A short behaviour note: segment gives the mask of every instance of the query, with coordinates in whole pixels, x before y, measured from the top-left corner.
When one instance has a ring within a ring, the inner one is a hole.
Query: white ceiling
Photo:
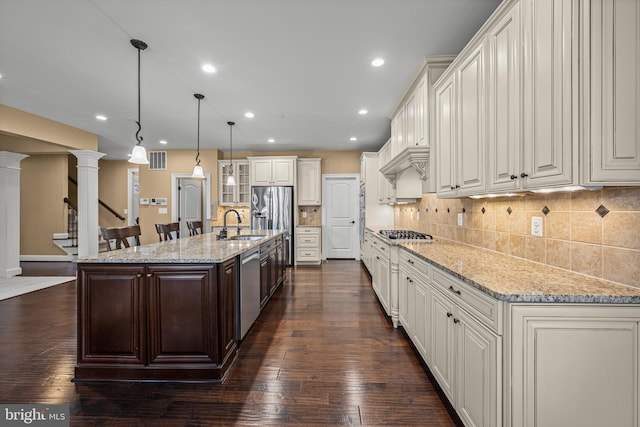
[[[200,149],[229,149],[229,132],[226,121],[234,120],[233,151],[316,150],[376,150],[389,138],[389,114],[425,57],[458,53],[498,5],[499,0],[57,0],[0,0],[0,103],[85,130],[99,135],[99,151],[107,153],[107,159],[125,159],[135,141],[137,106],[137,51],[128,40],[138,37],[150,46],[141,54],[142,132],[146,149],[196,149],[197,102],[193,93],[205,94],[201,109]],[[215,64],[218,72],[206,75],[200,68],[205,63]],[[370,61],[379,56],[386,60],[384,67],[372,68]],[[97,122],[95,114],[105,114],[109,121]],[[246,110],[256,113],[253,119],[244,118]],[[357,114],[361,107],[370,111],[365,117]],[[274,138],[276,142],[268,145],[267,138]],[[159,145],[161,138],[169,144]],[[348,141],[354,135],[358,142]]]

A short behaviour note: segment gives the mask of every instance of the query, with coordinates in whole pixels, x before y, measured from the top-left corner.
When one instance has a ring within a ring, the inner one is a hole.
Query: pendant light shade
[[[235,122],[230,121],[226,123],[229,125],[230,133],[230,158],[229,173],[227,179],[226,185],[229,186],[235,186],[236,184],[235,177],[234,179],[233,172],[233,157],[232,136],[232,128],[235,124]]]
[[[141,124],[140,103],[140,55],[141,51],[146,49],[148,46],[145,42],[135,39],[131,39],[130,42],[138,50],[138,119],[136,122],[138,129],[135,135],[137,142],[133,149],[130,157],[128,161],[131,163],[140,164],[149,164],[149,161],[147,157],[145,148],[141,145],[143,140],[142,136],[140,134],[142,128]]]
[[[198,178],[200,179],[205,178],[203,171],[203,169],[200,165],[199,152],[199,145],[200,123],[200,105],[201,101],[204,97],[204,95],[196,93],[194,96],[198,101],[197,137],[196,164],[193,169],[192,178]]]

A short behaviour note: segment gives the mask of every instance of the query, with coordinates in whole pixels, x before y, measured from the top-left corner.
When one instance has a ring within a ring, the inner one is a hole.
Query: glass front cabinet
[[[219,201],[221,206],[235,206],[239,205],[248,206],[250,202],[250,177],[249,173],[250,169],[248,160],[233,160],[232,172],[236,182],[236,186],[228,186],[226,183],[231,170],[229,160],[218,160],[219,180]]]

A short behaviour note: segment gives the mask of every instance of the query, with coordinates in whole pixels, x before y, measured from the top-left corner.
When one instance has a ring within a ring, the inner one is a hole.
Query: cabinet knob
[[[447,317],[451,317],[453,314],[450,312],[448,312],[446,313]]]
[[[449,290],[458,295],[461,295],[461,291],[457,290],[454,289],[453,286],[449,286]]]
[[[523,171],[520,175],[521,178],[525,178],[528,177],[528,174],[524,173]]]
[[[450,186],[450,189],[453,190],[456,188],[454,186]]]
[[[456,183],[455,187],[456,189],[461,187],[459,186],[461,185],[457,185]]]
[[[460,323],[460,320],[456,318],[453,319],[454,323],[458,324],[456,323]]]
[[[512,174],[510,177],[511,180],[513,180],[517,179],[517,176]]]

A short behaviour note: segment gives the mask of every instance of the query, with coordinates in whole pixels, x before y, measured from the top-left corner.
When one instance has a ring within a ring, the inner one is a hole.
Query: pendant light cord
[[[136,122],[138,129],[135,135],[136,140],[138,141],[136,145],[140,145],[144,139],[139,134],[141,131],[141,93],[140,74],[141,76],[140,69],[141,63],[140,59],[141,55],[141,51],[138,47],[138,121]]]
[[[227,122],[228,126],[229,124],[230,132],[230,170],[229,175],[233,175],[233,157],[232,138],[232,131],[233,125],[236,123],[232,122]]]
[[[201,98],[196,97],[198,98],[198,111],[197,130],[197,150],[196,161],[196,165],[200,165],[200,161],[199,156],[200,155],[199,150],[199,145],[200,125],[200,106]]]

